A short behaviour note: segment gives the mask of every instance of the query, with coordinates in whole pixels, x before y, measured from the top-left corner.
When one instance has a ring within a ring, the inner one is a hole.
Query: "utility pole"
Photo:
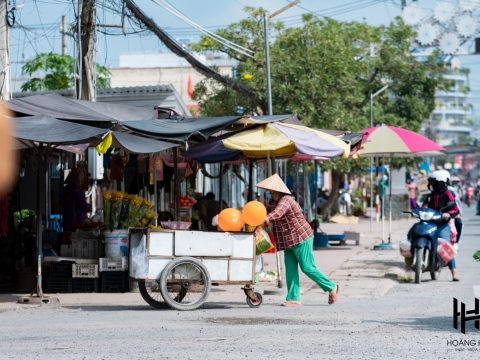
[[[66,17],[64,14],[62,17],[62,26],[61,30],[62,34],[62,54],[65,55],[67,54],[67,24]]]
[[[0,0],[0,96],[1,100],[10,100],[10,72],[9,39],[9,27],[6,20],[7,18],[7,12],[8,0]]]
[[[94,75],[94,42],[95,20],[95,0],[79,0],[79,9],[77,29],[77,48],[75,72],[78,77],[76,77],[76,86],[75,84],[76,95],[78,99],[95,101],[94,84],[93,73]]]

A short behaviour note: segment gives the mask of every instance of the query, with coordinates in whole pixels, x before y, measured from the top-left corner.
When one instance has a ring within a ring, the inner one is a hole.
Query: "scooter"
[[[418,208],[411,211],[405,211],[402,213],[410,214],[420,220],[414,224],[408,233],[408,238],[411,243],[411,251],[413,256],[413,260],[411,266],[415,273],[415,283],[420,283],[421,279],[421,273],[429,271],[432,280],[436,280],[440,271],[440,269],[443,265],[437,260],[438,232],[437,223],[442,220],[442,213],[455,208],[455,202],[449,202],[446,206],[438,211],[428,208]]]

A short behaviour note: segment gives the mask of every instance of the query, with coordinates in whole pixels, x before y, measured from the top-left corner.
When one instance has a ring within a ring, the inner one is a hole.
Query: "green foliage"
[[[434,94],[437,89],[447,89],[451,84],[442,77],[446,70],[444,64],[437,61],[439,53],[435,52],[423,62],[418,62],[410,52],[410,45],[415,33],[397,17],[389,26],[372,26],[362,22],[339,22],[329,18],[321,19],[309,14],[303,16],[303,25],[287,28],[280,22],[270,22],[270,55],[273,109],[276,114],[296,114],[305,125],[316,128],[357,131],[370,127],[370,96],[388,83],[389,89],[375,98],[373,107],[374,123],[398,126],[418,132],[424,119],[428,118],[435,107]],[[239,55],[208,37],[203,37],[193,49],[197,51],[208,50],[220,51],[239,61],[236,71],[235,79],[255,90],[255,97],[246,97],[210,79],[206,79],[196,85],[193,98],[199,103],[201,116],[236,115],[236,106],[242,106],[247,114],[267,114],[265,59],[263,25],[264,9],[246,7],[247,18],[218,31],[218,35],[254,51],[254,58]],[[322,170],[332,170],[335,179],[341,179],[340,175],[368,168],[369,159],[334,159],[321,164]],[[393,166],[397,168],[403,165],[412,166],[418,159],[394,159]],[[332,193],[336,192],[335,183]]]
[[[21,90],[24,92],[29,91],[62,90],[71,89],[74,85],[74,59],[69,55],[58,54],[50,52],[38,54],[34,59],[26,63],[22,68],[22,72],[31,76],[37,73],[43,74],[43,77],[34,77],[22,85]],[[111,75],[106,67],[96,64],[96,72],[97,76],[96,81],[98,88],[104,88],[108,87],[107,77]]]

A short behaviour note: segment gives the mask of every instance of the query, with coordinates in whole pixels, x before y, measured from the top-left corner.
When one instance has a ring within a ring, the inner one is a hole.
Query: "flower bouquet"
[[[157,216],[156,212],[152,210],[154,205],[140,197],[117,191],[110,191],[103,194],[104,204],[104,220],[105,228],[111,231],[119,229],[127,229],[134,226],[145,227],[155,223]]]

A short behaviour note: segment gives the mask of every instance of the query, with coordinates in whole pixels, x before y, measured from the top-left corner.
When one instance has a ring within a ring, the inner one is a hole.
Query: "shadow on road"
[[[433,316],[435,317],[424,318],[426,317],[416,318],[408,318],[403,321],[390,321],[368,320],[362,321],[365,323],[374,323],[385,324],[394,326],[399,327],[410,328],[413,330],[420,330],[442,332],[450,333],[455,334],[462,335],[460,331],[454,328],[453,327],[453,321],[452,316]],[[467,325],[467,332],[471,332],[471,335],[475,335],[474,330],[477,336],[479,332],[474,327],[473,322],[471,327]]]

